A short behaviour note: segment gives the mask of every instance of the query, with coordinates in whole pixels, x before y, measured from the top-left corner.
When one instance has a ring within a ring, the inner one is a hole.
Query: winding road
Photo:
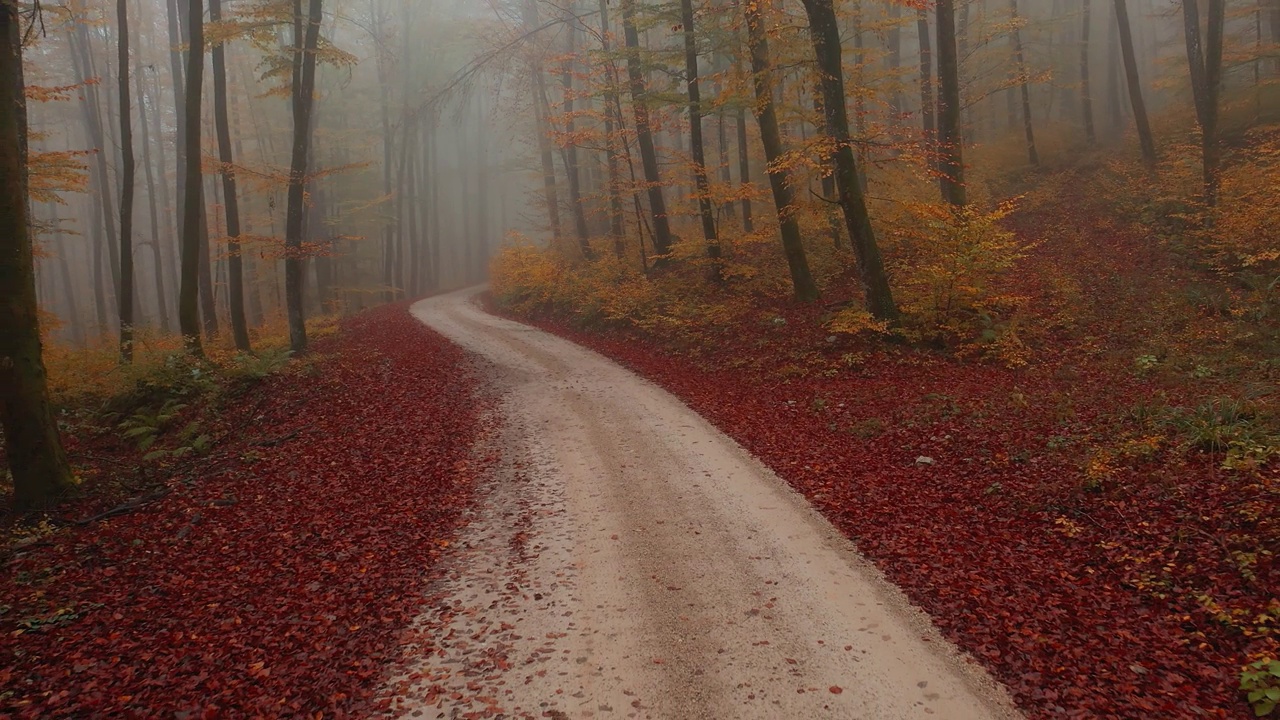
[[[1019,717],[1002,688],[940,636],[924,617],[795,492],[743,449],[665,391],[599,355],[544,332],[487,314],[475,303],[476,289],[419,301],[411,310],[423,322],[481,358],[501,395],[501,426],[488,441],[501,458],[474,519],[456,545],[448,576],[417,625],[424,649],[386,690],[394,714],[402,717],[715,718],[1005,719]]]

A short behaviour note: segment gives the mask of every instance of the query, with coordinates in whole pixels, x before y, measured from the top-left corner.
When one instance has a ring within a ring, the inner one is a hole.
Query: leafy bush
[[[1263,658],[1246,666],[1240,677],[1240,689],[1253,709],[1256,717],[1270,716],[1280,703],[1280,660]]]

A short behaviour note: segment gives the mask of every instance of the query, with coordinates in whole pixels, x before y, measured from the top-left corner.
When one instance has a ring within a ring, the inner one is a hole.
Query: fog
[[[655,185],[666,192],[667,213],[677,238],[697,234],[698,205],[690,172],[684,45],[679,2],[636,3],[640,67],[661,178],[647,181],[638,156],[634,88],[628,81],[618,3],[576,0],[324,0],[306,194],[304,299],[308,314],[350,313],[375,304],[481,282],[491,253],[514,237],[581,245],[586,256],[614,228],[624,233],[644,264]],[[114,3],[44,4],[26,48],[35,215],[39,225],[39,298],[57,342],[94,343],[118,329],[120,200],[122,172],[117,10]],[[290,99],[295,5],[277,0],[223,0],[220,23],[204,15],[206,44],[224,48],[233,162],[219,164],[208,52],[204,83],[201,320],[206,336],[227,336],[230,286],[226,199],[219,171],[232,170],[238,182],[245,311],[250,328],[280,327],[285,313],[283,241],[293,128]],[[1132,132],[1132,107],[1123,74],[1113,3],[1056,0],[1009,3],[975,0],[957,7],[965,143],[990,147],[1023,133],[1019,91],[1023,81],[1041,143],[1082,127],[1082,56],[1091,81],[1092,123],[1103,140]],[[158,333],[176,333],[181,223],[178,86],[183,82],[188,0],[134,0],[128,3],[131,42],[129,119],[137,168],[133,214],[136,327]],[[935,58],[920,53],[919,30],[933,13],[881,2],[839,2],[849,101],[855,112],[856,138],[873,171],[899,156],[922,121],[922,68],[936,77]],[[741,7],[725,0],[693,2],[699,39],[707,163],[719,224],[742,227],[736,208],[766,184],[746,82]],[[1186,100],[1186,61],[1179,4],[1138,0],[1129,5],[1137,67],[1148,110]],[[812,58],[799,1],[787,0],[768,14],[785,142],[794,147],[814,136]],[[1264,14],[1242,7],[1228,16],[1228,50],[1262,46]],[[1260,56],[1228,66],[1234,83],[1247,84]],[[610,183],[609,151],[614,153],[619,176]],[[601,28],[601,10],[611,13],[607,35]],[[1017,39],[1024,50],[1022,64],[1011,51]]]

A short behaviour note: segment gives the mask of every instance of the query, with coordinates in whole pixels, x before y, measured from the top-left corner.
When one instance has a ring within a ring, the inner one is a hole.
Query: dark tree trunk
[[[179,175],[182,179],[183,199],[182,228],[182,250],[179,307],[179,326],[189,351],[197,355],[203,355],[198,302],[200,271],[202,209],[201,154],[201,100],[203,84],[203,67],[204,39],[203,22],[192,21],[190,26],[185,89],[185,109],[181,115],[180,125],[184,126],[185,151],[179,155]],[[203,19],[203,0],[189,0],[189,18]]]
[[[1039,165],[1039,158],[1034,136],[1029,87],[1029,80],[1018,22],[1018,15],[1017,0],[1010,0],[1010,9],[1013,26],[1011,39],[1013,45],[1015,65],[1018,75],[1022,107],[1022,117],[1029,162],[1033,166]]]
[[[784,150],[773,98],[773,82],[767,40],[767,34],[759,4],[747,3],[745,9],[756,103],[755,111],[769,168],[767,172],[778,214],[783,250],[790,270],[795,299],[800,302],[811,302],[818,299],[819,291],[809,268],[796,216],[794,193],[788,172],[775,163],[783,154]]]
[[[1081,110],[1087,140],[1092,144],[1097,141],[1093,115],[1092,96],[1090,85],[1090,42],[1091,20],[1091,0],[1082,0],[1080,63],[1081,95]]]
[[[530,70],[533,80],[535,120],[537,129],[539,154],[543,178],[543,188],[552,238],[558,239],[563,236],[554,164],[554,154],[551,139],[549,104],[547,100],[541,50],[534,49],[535,56],[530,59]],[[526,0],[523,6],[523,23],[527,33],[535,32],[539,24],[537,0]]]
[[[94,146],[93,200],[97,201],[102,217],[101,226],[105,235],[107,265],[110,269],[111,289],[117,301],[120,287],[119,249],[115,216],[111,201],[112,192],[105,134],[101,114],[101,104],[96,83],[87,83],[95,74],[91,65],[92,59],[89,46],[89,36],[82,23],[77,22],[75,27],[69,34],[73,69],[77,83],[84,85],[82,109],[90,139]]]
[[[694,17],[692,0],[681,0],[681,13],[683,28],[690,128],[690,145],[694,165],[695,181],[704,238],[707,244],[707,256],[717,262],[722,255],[717,233],[705,158],[699,76],[697,43],[694,28]],[[721,275],[718,267],[715,271],[716,278]]]
[[[936,142],[935,92],[933,76],[933,55],[927,10],[920,7],[917,11],[917,29],[919,53],[921,107],[921,118],[925,149],[931,166],[935,164]]]
[[[820,73],[826,131],[835,144],[836,186],[848,233],[852,239],[869,311],[878,319],[894,320],[898,313],[891,292],[864,198],[857,160],[853,151],[844,99],[846,95],[844,86],[839,27],[832,0],[803,0],[810,24],[810,32]]]
[[[567,22],[565,29],[566,42],[564,66],[561,75],[566,134],[569,140],[564,149],[564,162],[568,186],[570,207],[574,220],[575,231],[580,250],[584,258],[591,259],[592,253],[589,242],[589,230],[582,196],[577,141],[574,136],[576,131],[576,120],[574,116],[573,79],[572,63],[576,50],[577,28],[575,17],[575,3],[571,0],[566,8]]]
[[[1225,19],[1225,0],[1208,0],[1207,27],[1202,42],[1199,15],[1198,0],[1182,0],[1186,46],[1197,120],[1201,130],[1203,177],[1203,198],[1206,205],[1211,208],[1217,205],[1218,181],[1222,153],[1218,137],[1219,101],[1221,86],[1223,43]]]
[[[1120,44],[1124,63],[1127,84],[1144,163],[1150,168],[1154,168],[1157,160],[1154,142],[1143,98],[1130,23],[1125,0],[1114,0],[1114,6],[1117,19]]]
[[[157,308],[160,331],[166,335],[171,332],[171,328],[160,237],[159,213],[158,208],[162,198],[167,204],[167,193],[159,197],[155,180],[151,150],[150,127],[147,106],[148,100],[141,77],[142,67],[140,62],[134,69],[135,88],[138,98],[139,120],[143,153],[144,174],[147,187],[150,222],[150,240],[157,297]]]
[[[618,101],[616,89],[617,79],[614,63],[610,60],[607,67],[604,115],[605,147],[608,175],[607,191],[609,206],[610,230],[613,242],[615,256],[620,259],[625,256],[625,225],[619,183],[618,153],[616,148],[615,125],[620,124],[620,119],[615,117]],[[599,0],[602,48],[604,55],[608,56],[611,50],[608,0]]]
[[[960,130],[961,100],[960,95],[954,9],[954,0],[939,0],[936,8],[939,91],[938,104],[938,142],[940,185],[943,199],[954,206],[967,205],[967,197]]]
[[[285,250],[286,303],[291,348],[296,355],[305,352],[307,345],[303,300],[304,268],[303,243],[306,193],[316,73],[316,53],[322,19],[322,0],[310,0],[308,16],[302,15],[302,0],[294,0],[294,55],[292,104],[293,112],[293,142],[287,203]]]
[[[119,71],[118,76],[121,165],[120,238],[121,285],[118,299],[120,331],[119,342],[122,362],[130,363],[133,357],[134,311],[134,268],[132,243],[136,166],[133,148],[130,89],[129,32],[127,0],[117,0],[118,46]]]
[[[739,183],[744,186],[750,184],[750,158],[745,108],[738,108],[735,119],[738,161],[739,165]],[[754,231],[751,199],[744,194],[741,203],[741,208],[743,227],[744,232],[749,233]]]
[[[199,208],[198,293],[203,332],[210,337],[218,335],[219,328],[210,257],[210,242],[208,224],[207,205],[200,156],[196,156],[197,174],[200,184],[198,196]],[[182,35],[186,40],[188,48],[188,62],[190,62],[190,48],[195,48],[190,34],[196,25],[200,25],[203,34],[203,15],[194,15],[194,8],[180,2],[178,6],[178,21]],[[203,132],[203,114],[197,121],[196,128]],[[199,57],[202,76],[204,69],[204,58]]]
[[[48,509],[75,486],[61,442],[57,424],[50,402],[41,348],[27,185],[27,125],[22,60],[20,16],[17,3],[0,2],[0,186],[0,288],[5,289],[0,303],[0,425],[3,429],[6,455],[14,486],[13,503],[15,510]]]
[[[1107,113],[1112,133],[1118,132],[1123,124],[1123,105],[1120,88],[1124,74],[1124,68],[1121,58],[1120,45],[1118,35],[1118,23],[1108,23],[1108,62]]]
[[[639,55],[639,38],[635,23],[635,0],[621,0],[622,18],[627,56],[628,71],[637,138],[646,182],[653,228],[654,251],[657,255],[664,256],[671,251],[672,238],[664,198],[656,152],[651,129],[645,78]]]
[[[214,46],[212,53],[215,121],[221,167],[228,248],[227,262],[230,322],[236,348],[246,352],[251,349],[244,304],[243,265],[240,240],[241,234],[237,185],[227,106],[227,86],[225,56],[225,41]],[[221,20],[221,0],[209,0],[210,19],[215,23]]]

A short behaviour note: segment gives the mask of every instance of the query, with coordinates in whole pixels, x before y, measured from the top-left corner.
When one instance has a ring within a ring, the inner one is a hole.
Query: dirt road
[[[471,301],[475,290],[428,299],[412,307],[417,318],[487,360],[503,393],[502,463],[431,607],[417,627],[434,645],[388,688],[396,715],[407,717],[859,718],[869,720],[930,717],[957,720],[1017,717],[1001,688],[959,654],[799,496],[742,449],[666,392],[600,356],[554,336],[486,314]]]

